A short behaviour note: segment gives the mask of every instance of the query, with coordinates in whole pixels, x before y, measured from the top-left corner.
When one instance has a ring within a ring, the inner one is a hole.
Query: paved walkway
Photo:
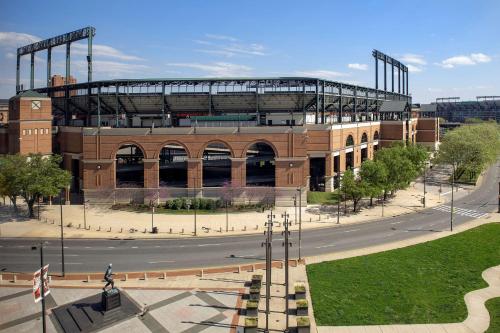
[[[91,230],[84,230],[83,205],[69,205],[63,206],[65,238],[129,238],[192,237],[194,222],[193,215],[154,214],[154,225],[158,227],[160,232],[156,234],[150,234],[152,217],[151,213],[138,213],[112,210],[107,206],[92,206],[86,210],[86,224]],[[41,217],[41,222],[20,217],[14,219],[8,207],[0,204],[0,237],[44,237],[48,238],[60,236],[60,211],[59,206],[42,206]],[[348,208],[347,215],[343,215],[343,205],[341,209],[342,213],[340,219],[340,224],[351,224],[377,220],[389,216],[396,216],[415,212],[424,208],[420,202],[423,195],[423,185],[420,181],[411,185],[407,190],[399,191],[395,197],[382,206],[367,207],[355,214],[350,213]],[[263,225],[267,218],[268,211],[262,213],[258,212],[235,213],[229,214],[228,225],[229,232],[226,232],[226,214],[197,215],[198,236],[203,237],[212,236],[245,234],[262,232]],[[335,224],[337,220],[336,206],[328,206],[311,205],[302,208],[302,229],[320,228]],[[448,201],[450,196],[450,188],[427,184],[426,207],[443,207],[442,204]],[[293,207],[280,207],[275,210],[277,216],[287,210],[292,224],[290,230],[298,230],[298,210]],[[468,185],[459,189],[454,195],[457,199],[466,195],[474,188]]]

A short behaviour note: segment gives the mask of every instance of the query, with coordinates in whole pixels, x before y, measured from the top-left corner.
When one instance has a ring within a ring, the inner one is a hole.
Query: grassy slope
[[[493,298],[495,299],[491,299],[486,302],[486,306],[490,314],[490,325],[488,329],[485,333],[500,333],[500,298]]]
[[[310,204],[326,204],[328,205],[337,204],[336,193],[328,192],[317,192],[309,191],[307,194],[307,203]]]
[[[500,264],[500,224],[496,223],[483,226],[449,237],[405,248],[359,257],[311,265],[307,266],[307,270],[317,325],[363,325],[374,324],[459,322],[465,319],[467,313],[463,297],[467,292],[488,286],[481,277],[481,272],[487,268]]]

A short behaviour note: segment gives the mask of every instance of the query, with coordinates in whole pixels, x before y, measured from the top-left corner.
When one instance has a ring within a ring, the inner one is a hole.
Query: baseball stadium
[[[92,79],[92,44],[96,31],[92,26],[22,47],[17,50],[17,74],[16,95],[9,99],[0,119],[0,154],[60,154],[63,158],[63,167],[71,172],[73,181],[66,193],[67,202],[95,201],[104,202],[145,202],[176,197],[199,197],[222,198],[230,192],[233,200],[244,202],[265,201],[278,205],[291,205],[298,194],[305,196],[308,191],[334,191],[345,169],[352,169],[356,172],[364,160],[373,158],[376,151],[393,143],[420,144],[435,148],[439,138],[439,124],[435,112],[421,112],[413,107],[408,81],[408,68],[401,62],[377,50],[371,52],[375,62],[375,87],[371,88],[311,77],[171,78],[118,79],[96,81]],[[88,82],[77,82],[71,75],[71,43],[84,39],[88,42]],[[34,60],[36,52],[47,52],[47,86],[34,89]],[[53,75],[51,71],[51,48],[66,45],[66,76]],[[30,86],[27,90],[19,84],[20,57],[31,55]]]

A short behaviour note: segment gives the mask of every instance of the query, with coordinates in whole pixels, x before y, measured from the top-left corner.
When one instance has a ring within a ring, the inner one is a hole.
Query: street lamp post
[[[38,196],[37,201],[37,218],[40,222],[40,199]]]
[[[46,331],[46,319],[45,312],[46,314],[45,307],[45,296],[44,275],[44,269],[43,271],[44,266],[43,251],[43,246],[44,242],[40,242],[40,267],[41,265],[40,272],[40,284],[41,297],[42,313],[42,332],[45,333]],[[31,250],[36,250],[37,248],[36,246],[32,246]]]
[[[298,251],[299,257],[299,262],[301,259],[301,236],[302,230],[301,226],[302,220],[301,215],[302,211],[301,207],[302,209],[301,203],[302,205],[302,194],[301,196],[302,191],[300,187],[296,190],[298,191],[299,199],[299,247]]]
[[[283,245],[285,248],[285,303],[286,325],[286,332],[288,332],[289,326],[289,247],[292,245],[289,241],[289,216],[287,212],[281,215],[284,219],[284,241]]]
[[[266,316],[266,325],[265,332],[269,332],[269,326],[270,304],[271,281],[272,279],[272,236],[273,220],[275,216],[272,210],[268,216],[268,222],[264,225],[267,227],[267,231],[265,232],[266,236],[266,241],[261,245],[266,247],[266,312],[265,310]]]
[[[89,201],[90,200],[84,200],[83,210],[84,216],[84,227],[85,231],[87,228],[87,224],[86,221],[87,223],[86,214],[86,207]]]
[[[297,224],[297,196],[295,193],[294,198],[294,223]],[[499,201],[500,203],[500,199],[499,197]],[[500,182],[499,185],[500,187]]]
[[[62,195],[62,191],[61,189],[59,201],[60,207],[60,222],[61,220],[60,229],[61,247],[61,251],[62,275],[64,278],[65,274],[65,270],[64,251],[64,240],[63,221],[63,214]]]
[[[226,232],[230,231],[228,229],[228,201],[226,198],[225,202],[225,206],[226,218]]]
[[[427,160],[424,166],[424,182],[423,199],[423,208],[426,208],[426,174],[427,164]]]
[[[454,206],[454,180],[455,170],[455,166],[453,163],[452,168],[452,173],[451,192],[451,200],[450,219],[450,231],[453,231],[453,222],[454,214],[453,216]]]

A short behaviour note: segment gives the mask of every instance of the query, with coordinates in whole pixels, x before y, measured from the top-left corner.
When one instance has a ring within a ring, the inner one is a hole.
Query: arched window
[[[275,154],[273,149],[269,144],[261,142],[251,144],[246,153],[247,160],[246,163],[246,186],[275,186]]]
[[[184,147],[176,143],[169,143],[161,149],[159,156],[159,183],[160,187],[187,187],[187,160],[188,156]]]
[[[353,146],[354,144],[354,140],[352,135],[349,135],[346,140],[346,147]]]
[[[376,131],[375,130],[373,138],[374,140],[375,141],[379,139],[379,133],[380,132]]]
[[[365,133],[362,134],[361,143],[367,143],[368,141],[367,134]]]
[[[144,155],[141,149],[137,146],[133,144],[125,144],[120,147],[116,154],[116,188],[139,188],[144,187],[144,170],[143,161]]]
[[[203,153],[203,187],[222,187],[231,182],[231,151],[227,145],[221,142],[214,142],[209,144],[208,144]]]

